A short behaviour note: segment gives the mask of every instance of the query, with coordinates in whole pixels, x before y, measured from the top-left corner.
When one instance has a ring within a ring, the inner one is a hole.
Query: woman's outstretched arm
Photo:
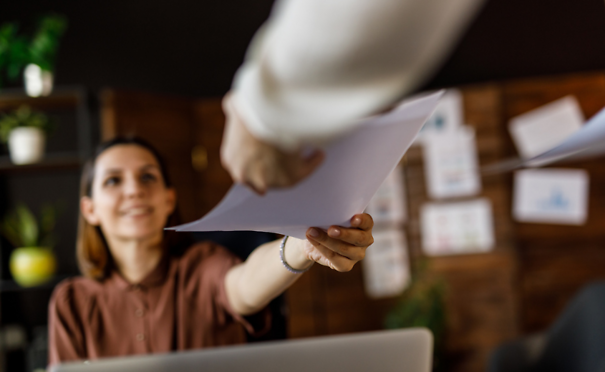
[[[348,228],[333,226],[326,231],[316,228],[310,228],[307,232],[307,241],[289,237],[284,249],[285,260],[293,269],[302,270],[308,268],[315,262],[341,272],[350,271],[354,265],[365,257],[365,251],[373,242],[372,232],[373,220],[369,214],[357,214],[351,220],[352,227]],[[283,292],[303,274],[296,274],[287,270],[279,259],[280,239],[258,247],[245,262],[232,268],[227,274],[225,280],[227,295],[233,309],[241,315],[248,315],[256,313],[263,308],[274,298]]]

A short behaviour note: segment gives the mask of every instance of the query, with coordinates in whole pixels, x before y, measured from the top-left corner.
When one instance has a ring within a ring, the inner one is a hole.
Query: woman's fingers
[[[374,240],[372,235],[373,221],[370,215],[364,213],[356,215],[351,218],[351,223],[352,227],[348,228],[336,226],[331,226],[327,232],[317,228],[311,228],[307,231],[308,249],[308,257],[314,261],[339,271],[349,271],[356,263],[364,258],[367,247],[373,244]]]
[[[327,234],[328,236],[341,241],[357,247],[367,247],[373,243],[373,237],[370,232],[357,229],[353,228],[345,228],[333,226],[328,229]]]
[[[340,255],[356,262],[364,259],[366,249],[372,242],[372,235],[365,233],[370,236],[365,236],[362,234],[353,233],[342,230],[339,234],[347,237],[352,242],[348,242],[344,239],[332,238],[324,231],[314,228],[315,232],[313,235],[308,234],[306,239],[314,245],[320,245]],[[359,245],[352,243],[353,241],[358,243]],[[358,230],[359,233],[363,233],[362,232]]]
[[[308,234],[307,239],[314,245],[321,245],[331,251],[354,261],[361,261],[365,256],[365,247],[369,245],[362,245],[358,246],[344,240],[330,237],[328,233],[316,228],[313,228],[317,234]],[[358,237],[352,240],[360,239],[358,240],[367,240],[367,237]],[[347,231],[342,231],[339,235],[349,235]]]
[[[363,214],[358,214],[352,217],[350,221],[352,227],[367,231],[371,231],[373,227],[374,223],[372,218],[369,214],[365,213],[361,213]]]
[[[330,267],[334,270],[341,272],[347,272],[351,270],[357,261],[351,260],[329,249],[317,242],[309,241],[311,247],[306,247],[308,257],[312,260],[324,266]]]

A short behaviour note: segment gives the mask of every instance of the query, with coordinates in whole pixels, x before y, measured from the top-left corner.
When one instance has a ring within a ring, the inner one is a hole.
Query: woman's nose
[[[142,184],[137,180],[133,178],[128,178],[124,184],[124,194],[128,197],[139,197],[143,195],[144,193],[144,188]]]

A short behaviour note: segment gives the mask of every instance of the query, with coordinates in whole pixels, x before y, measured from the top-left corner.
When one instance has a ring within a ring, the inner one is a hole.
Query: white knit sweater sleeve
[[[236,74],[233,85],[235,105],[250,131],[257,137],[286,149],[295,149],[305,144],[320,144],[351,129],[360,117],[373,113],[392,103],[422,83],[442,62],[481,5],[484,0],[282,0],[278,0],[269,19],[258,32],[250,46],[245,61]]]

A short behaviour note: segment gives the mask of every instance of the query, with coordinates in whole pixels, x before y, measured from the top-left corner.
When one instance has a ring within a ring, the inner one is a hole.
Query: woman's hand
[[[365,251],[374,241],[372,234],[373,220],[369,214],[364,213],[356,215],[351,218],[351,227],[347,228],[336,226],[331,226],[326,232],[317,228],[311,228],[306,232],[307,240],[304,245],[304,251],[308,259],[329,267],[340,272],[345,272],[350,271],[357,262],[362,260],[365,256]]]

